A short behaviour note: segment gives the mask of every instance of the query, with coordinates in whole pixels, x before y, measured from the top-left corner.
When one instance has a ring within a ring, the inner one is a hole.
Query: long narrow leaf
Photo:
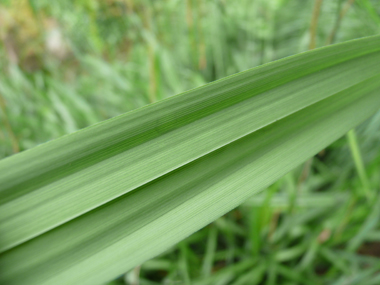
[[[264,188],[374,113],[380,106],[380,36],[345,43],[301,54],[235,75],[102,123],[4,160],[0,162],[0,218],[1,235],[0,280],[7,284],[71,284],[79,280],[94,284],[109,280],[164,250],[238,205],[255,192]]]

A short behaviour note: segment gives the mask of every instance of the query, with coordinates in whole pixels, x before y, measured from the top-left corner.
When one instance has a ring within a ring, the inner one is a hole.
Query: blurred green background
[[[4,157],[125,112],[252,67],[317,47],[380,33],[380,0],[102,0],[53,1],[49,0],[0,0],[0,159]],[[188,238],[158,257],[145,263],[115,280],[113,284],[358,284],[380,284],[380,199],[378,195],[380,184],[380,111],[360,126],[352,136],[342,138],[281,179],[262,193],[251,198],[244,204]]]

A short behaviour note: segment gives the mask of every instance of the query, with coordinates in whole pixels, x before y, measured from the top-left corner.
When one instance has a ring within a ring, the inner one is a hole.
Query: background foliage
[[[21,151],[100,121],[234,73],[283,57],[328,44],[380,33],[380,2],[373,0],[342,1],[300,0],[167,0],[163,1],[143,0],[72,1],[26,0],[6,1],[0,2],[0,158]],[[367,191],[377,197],[380,183],[380,112],[358,128],[357,133],[341,139],[281,179],[261,194],[253,197],[241,206],[161,255],[119,278],[113,283],[143,284],[380,284],[380,254],[380,199],[366,199]]]

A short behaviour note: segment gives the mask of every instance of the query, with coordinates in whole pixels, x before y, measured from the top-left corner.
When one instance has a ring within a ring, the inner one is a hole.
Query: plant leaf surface
[[[67,284],[85,280],[90,284],[105,282],[161,252],[240,204],[254,193],[264,188],[335,140],[380,108],[380,37],[376,36],[327,47],[297,55],[237,74],[101,123],[11,157],[0,162],[0,219],[1,235],[0,280],[7,284]]]

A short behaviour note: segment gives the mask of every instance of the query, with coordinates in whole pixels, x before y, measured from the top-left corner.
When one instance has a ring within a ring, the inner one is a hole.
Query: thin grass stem
[[[313,10],[312,17],[310,25],[310,39],[309,48],[310,50],[316,48],[316,42],[317,28],[319,16],[323,0],[315,0],[315,2]]]
[[[352,157],[354,161],[357,173],[358,173],[363,189],[363,194],[370,200],[372,196],[370,190],[370,184],[368,178],[366,174],[364,163],[362,157],[358,143],[356,133],[354,129],[351,129],[347,134],[347,138]]]

